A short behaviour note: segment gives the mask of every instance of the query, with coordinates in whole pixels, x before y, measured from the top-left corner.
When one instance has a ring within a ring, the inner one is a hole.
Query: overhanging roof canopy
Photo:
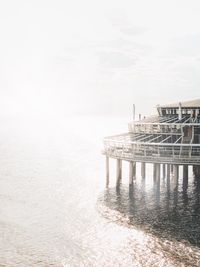
[[[200,99],[196,99],[194,100],[182,102],[179,102],[166,105],[162,105],[159,107],[164,108],[177,108],[179,107],[179,103],[181,103],[181,107],[184,108],[200,108]]]

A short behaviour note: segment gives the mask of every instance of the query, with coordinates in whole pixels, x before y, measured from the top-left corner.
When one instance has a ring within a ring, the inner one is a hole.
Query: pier
[[[129,161],[129,185],[132,185],[134,180],[136,179],[136,171],[139,162],[141,167],[141,175],[142,179],[145,179],[146,173],[146,164],[149,163],[153,165],[153,179],[159,180],[162,174],[163,178],[173,176],[174,180],[178,182],[179,176],[179,170],[181,166],[183,169],[183,177],[186,181],[188,178],[188,170],[189,166],[192,166],[194,176],[200,179],[200,99],[191,101],[181,102],[162,106],[158,105],[157,108],[157,115],[144,118],[137,121],[134,120],[128,124],[128,132],[104,138],[104,148],[103,153],[106,158],[106,186],[109,187],[109,178],[110,174],[109,167],[109,158],[116,159],[116,186],[119,186],[122,180],[123,161]]]

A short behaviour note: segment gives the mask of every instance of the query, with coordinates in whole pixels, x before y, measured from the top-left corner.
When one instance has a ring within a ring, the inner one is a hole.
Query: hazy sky
[[[88,0],[58,0],[54,1],[48,0],[21,1],[7,0],[0,3],[0,111],[2,115],[43,114],[51,114],[59,112],[61,114],[91,114],[128,115],[131,111],[132,102],[136,104],[137,111],[146,114],[152,111],[152,107],[159,103],[165,103],[196,98],[200,98],[200,0],[170,0],[166,1],[158,0],[123,1],[111,0],[102,1]]]

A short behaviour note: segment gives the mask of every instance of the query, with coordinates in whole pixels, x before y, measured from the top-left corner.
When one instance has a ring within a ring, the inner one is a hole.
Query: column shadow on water
[[[185,242],[200,247],[200,178],[181,179],[180,183],[173,187],[173,181],[168,178],[161,180],[162,179],[155,180],[150,184],[145,184],[145,180],[138,181],[128,187],[129,186],[122,185],[118,187],[110,188],[101,193],[98,199],[98,206],[105,206],[110,212],[110,216],[106,217],[112,221],[112,212],[117,211],[121,216],[121,223],[119,219],[118,222],[123,224],[124,218],[128,218],[128,225],[132,225],[137,228],[141,229],[164,238]],[[114,218],[113,221],[117,221]]]

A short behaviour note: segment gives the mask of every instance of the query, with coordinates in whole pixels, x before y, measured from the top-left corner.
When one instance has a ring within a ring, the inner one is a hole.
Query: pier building
[[[178,180],[180,165],[183,169],[183,178],[188,180],[188,167],[192,166],[194,176],[199,177],[200,180],[200,99],[192,100],[193,101],[181,102],[167,105],[157,106],[157,115],[144,118],[137,121],[134,120],[128,124],[128,131],[125,133],[107,137],[104,138],[104,148],[103,153],[106,157],[106,186],[109,186],[109,159],[111,158],[116,159],[116,185],[119,186],[122,178],[122,165],[123,161],[129,161],[129,184],[131,185],[136,177],[136,173],[137,163],[141,163],[141,175],[144,179],[146,175],[146,163],[150,163],[153,164],[153,177],[156,179],[160,179],[162,169],[163,177],[170,177],[172,174],[174,179]]]

